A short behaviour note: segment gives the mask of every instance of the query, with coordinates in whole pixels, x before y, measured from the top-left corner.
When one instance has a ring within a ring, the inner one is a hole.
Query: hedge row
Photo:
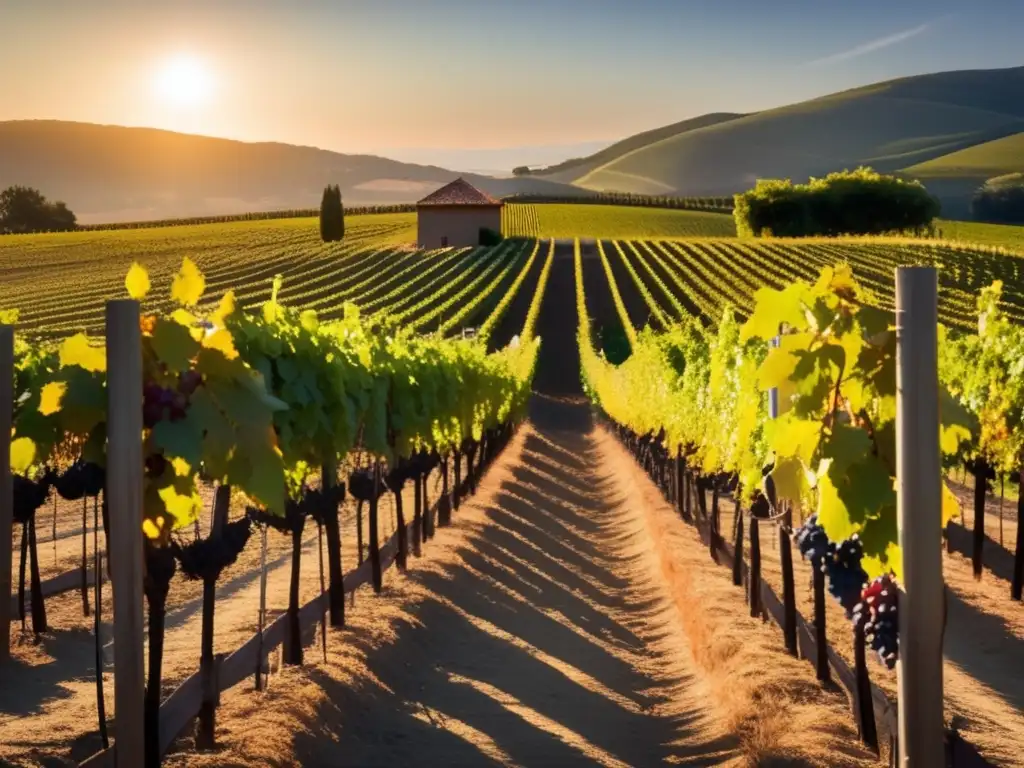
[[[921,183],[880,174],[869,168],[861,167],[856,170],[833,173],[822,179],[813,178],[806,184],[793,184],[788,180],[759,180],[754,189],[735,196],[734,216],[740,236],[833,236],[845,234],[879,234],[895,232],[922,234],[930,230],[940,211],[939,201],[930,195]]]

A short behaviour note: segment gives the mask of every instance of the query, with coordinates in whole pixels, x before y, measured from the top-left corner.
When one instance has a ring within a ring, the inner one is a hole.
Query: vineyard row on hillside
[[[75,229],[79,231],[103,231],[129,229],[155,228],[181,226],[295,218],[310,218],[319,216],[320,208],[305,208],[303,209],[286,209],[271,211],[164,219],[156,220],[79,225]],[[345,213],[350,216],[415,212],[417,206],[413,203],[391,204],[346,206]]]

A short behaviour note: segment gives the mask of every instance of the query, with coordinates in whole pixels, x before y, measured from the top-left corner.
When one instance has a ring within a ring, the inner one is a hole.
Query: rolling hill
[[[646,131],[623,139],[587,157],[571,159],[536,171],[535,175],[555,181],[571,183],[582,177],[595,168],[608,163],[632,151],[687,131],[719,124],[745,116],[738,113],[710,113],[659,128]]]
[[[726,195],[751,187],[757,178],[776,177],[800,179],[866,163],[882,171],[914,170],[929,161],[1023,132],[1024,124],[1024,67],[1007,69],[958,71],[908,77],[850,90],[788,106],[703,124],[700,119],[679,124],[665,136],[654,130],[619,142],[633,148],[608,160],[595,155],[576,164],[583,172],[570,179],[564,170],[540,177],[572,182],[587,189],[625,191],[647,194]]]
[[[450,171],[439,167],[404,163],[369,155],[353,155],[279,143],[251,143],[144,128],[135,128],[46,120],[0,122],[0,189],[17,183],[39,188],[47,197],[65,201],[83,223],[142,220],[235,213],[318,206],[323,187],[329,183],[339,184],[347,204],[411,203],[460,175],[495,196],[527,192],[561,195],[583,194],[579,189],[541,178],[499,179]]]
[[[1015,173],[1024,172],[1024,131],[944,155],[906,169],[906,173],[922,179],[960,177],[986,180],[995,177]]]

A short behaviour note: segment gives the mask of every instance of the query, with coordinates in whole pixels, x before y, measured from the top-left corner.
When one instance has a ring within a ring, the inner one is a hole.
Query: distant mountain
[[[404,163],[369,155],[353,155],[279,143],[252,143],[151,129],[44,120],[0,122],[0,189],[16,183],[38,188],[50,199],[64,200],[83,223],[139,220],[208,215],[318,206],[323,187],[330,182],[340,186],[347,205],[413,202],[462,174],[439,167]],[[496,196],[527,192],[564,195],[583,194],[581,190],[544,179],[498,179],[472,174],[464,174],[471,183]]]
[[[696,119],[693,126],[682,123],[631,137],[587,159],[540,174],[539,178],[570,182],[587,189],[657,194],[726,195],[751,187],[758,178],[791,178],[797,181],[866,163],[881,171],[920,170],[928,161],[1024,131],[1024,66],[1010,69],[958,71],[908,77],[859,88],[776,109],[698,124],[713,114]],[[611,152],[616,147],[630,147],[627,152]]]

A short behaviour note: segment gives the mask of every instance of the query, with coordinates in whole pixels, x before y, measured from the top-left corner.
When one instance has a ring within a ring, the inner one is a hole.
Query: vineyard
[[[635,238],[729,237],[735,235],[735,227],[731,216],[700,211],[619,206],[603,204],[514,204],[506,204],[503,214],[503,229],[508,236],[570,238],[574,237]]]
[[[15,665],[0,701],[1,763],[65,759],[94,766],[114,764],[110,741],[143,750],[145,766],[184,759],[238,734],[217,715],[221,697],[243,685],[263,691],[287,669],[337,658],[341,628],[359,592],[387,593],[391,570],[418,574],[440,529],[457,530],[460,505],[472,523],[457,557],[440,546],[439,570],[471,562],[472,585],[430,581],[446,609],[476,597],[481,616],[508,592],[545,593],[567,580],[588,595],[619,578],[616,564],[592,582],[586,568],[616,559],[622,513],[604,492],[625,470],[608,465],[624,446],[680,519],[694,525],[711,560],[727,568],[750,617],[714,613],[720,633],[732,625],[779,648],[756,650],[785,673],[768,695],[793,708],[820,706],[832,717],[845,708],[813,683],[834,678],[847,693],[863,747],[882,757],[895,751],[898,586],[904,574],[896,530],[894,273],[900,265],[938,267],[944,485],[940,511],[946,537],[945,723],[955,766],[1017,764],[1024,751],[1024,680],[1020,676],[1022,555],[1018,485],[1023,428],[1024,261],[998,246],[906,238],[751,240],[732,238],[732,220],[718,213],[590,204],[507,204],[499,246],[424,250],[410,246],[416,219],[402,212],[349,217],[345,241],[324,245],[308,219],[286,218],[3,238],[0,321],[14,324],[11,446],[0,458],[13,469],[13,530],[0,569],[13,575],[9,615]],[[583,753],[601,765],[645,764],[655,758],[611,734],[632,732],[600,701],[568,731],[554,724],[567,765]],[[578,606],[567,596],[549,608],[578,635],[609,637],[637,620],[615,587]],[[593,692],[611,679],[596,661],[581,674],[568,654],[547,663]],[[472,498],[494,464],[501,474],[486,536]],[[112,622],[107,584],[139,609],[137,639]],[[550,632],[514,626],[525,602],[490,618],[503,632],[540,645]],[[661,655],[664,626],[618,645]],[[601,428],[579,412],[577,368]],[[111,704],[136,694],[139,711],[115,719]],[[412,646],[456,635],[436,624]],[[828,718],[831,739],[847,738],[851,723]],[[655,685],[646,668],[625,698]],[[388,683],[412,692],[421,670]],[[654,730],[651,743],[669,744],[680,734]],[[510,736],[487,754],[515,754]],[[540,578],[552,552],[560,552],[558,569]],[[760,618],[774,619],[779,631],[761,633]],[[702,660],[682,676],[712,673]],[[555,242],[583,231],[597,239]],[[463,738],[486,741],[468,724]],[[198,723],[187,747],[178,737]]]
[[[838,657],[817,663],[821,680],[837,674],[857,703],[862,738],[874,749],[887,746],[878,734],[895,737],[893,666],[897,648],[893,578],[901,575],[893,494],[878,494],[894,473],[892,438],[892,411],[880,394],[892,390],[892,344],[869,328],[884,329],[892,300],[892,268],[898,264],[937,264],[983,281],[1002,277],[1013,290],[1017,259],[947,247],[924,248],[915,243],[759,244],[696,241],[687,243],[596,243],[576,250],[582,367],[588,392],[684,515],[703,529],[713,557],[733,559],[735,583],[747,585],[752,613],[776,609],[789,646],[797,653],[797,615],[815,617],[816,647]],[[1008,683],[1022,636],[1019,610],[1024,554],[1017,513],[999,517],[1000,543],[992,541],[994,520],[984,492],[956,496],[948,482],[942,512],[947,531],[946,581],[953,591],[945,637],[947,719],[999,764],[1012,764],[1017,743],[1008,734],[1021,723],[1019,681]],[[985,287],[975,305],[942,282],[940,319],[978,333],[949,336],[940,350],[941,380],[962,408],[945,410],[942,446],[950,466],[968,466],[978,489],[989,488],[997,472],[1015,479],[1020,470],[1020,380],[1013,368],[1024,343],[1019,326],[1019,295]],[[633,352],[624,364],[612,367],[595,351],[600,327],[625,326]],[[982,620],[1015,627],[1005,640],[985,639],[986,657],[971,658],[972,633]],[[787,411],[771,426],[764,390],[775,387]],[[837,361],[838,367],[797,367],[804,354]],[[777,351],[767,347],[781,323],[793,327]],[[798,596],[795,587],[824,571],[829,575]],[[836,426],[835,402],[857,416]],[[877,651],[877,664],[869,677],[865,649]],[[972,506],[973,542],[961,525]],[[846,366],[829,351],[829,342],[844,350]],[[864,293],[853,275],[874,279]],[[758,521],[771,540],[770,550],[758,534]],[[854,264],[852,272],[830,266],[840,261]],[[838,602],[823,603],[826,584]],[[807,559],[793,563],[793,544]],[[813,316],[833,325],[815,329]],[[862,583],[877,580],[861,597]],[[652,326],[640,333],[638,317]],[[804,319],[800,305],[812,307]]]

